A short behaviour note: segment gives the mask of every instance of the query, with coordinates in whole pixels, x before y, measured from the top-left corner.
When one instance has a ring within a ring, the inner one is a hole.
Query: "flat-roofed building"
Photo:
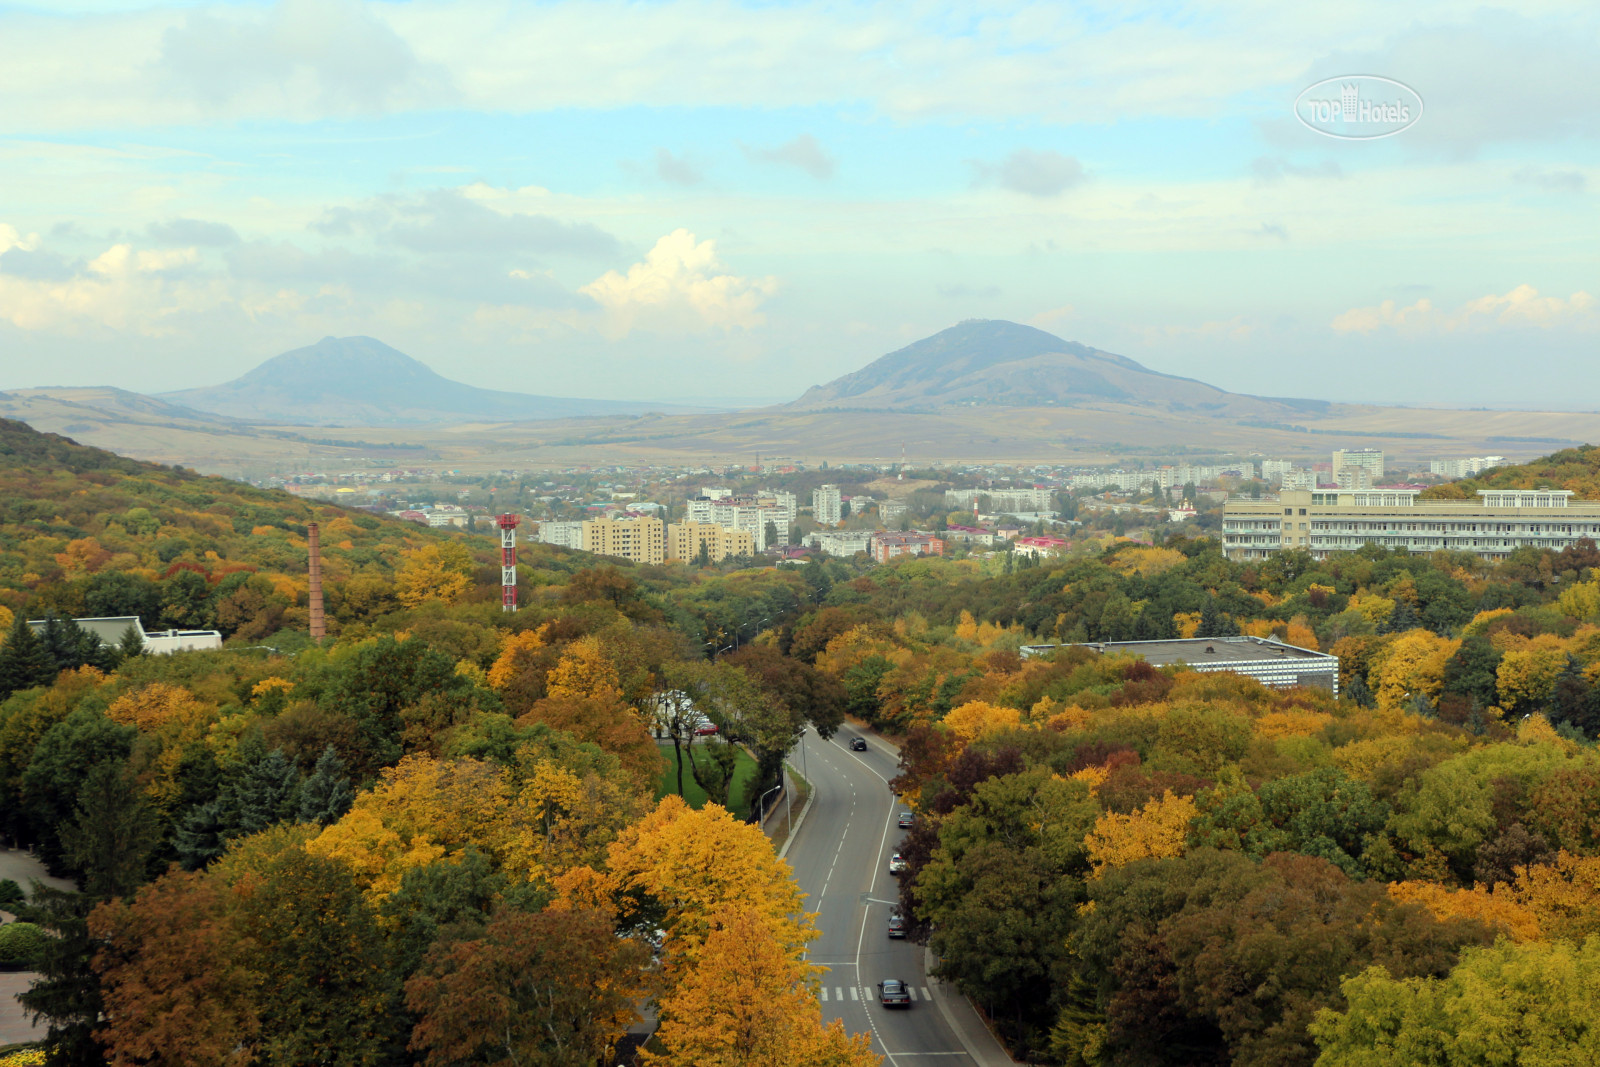
[[[1126,654],[1135,656],[1156,667],[1181,665],[1198,672],[1224,672],[1245,675],[1273,688],[1313,687],[1326,689],[1338,696],[1339,658],[1335,656],[1262,637],[1226,637],[1139,641],[1087,643],[1075,646],[1047,644],[1021,646],[1020,653],[1024,659],[1046,655],[1057,648],[1082,646],[1103,654]]]
[[[584,523],[580,521],[539,521],[537,535],[539,542],[574,549],[583,549],[583,531]]]
[[[77,618],[73,620],[79,628],[99,640],[102,645],[118,647],[130,626],[141,639],[144,651],[151,654],[170,654],[175,652],[213,650],[222,648],[222,634],[215,630],[189,630],[145,631],[139,616]],[[28,621],[27,625],[37,633],[44,634],[49,624],[49,619]]]
[[[826,555],[842,557],[850,557],[870,550],[874,531],[866,530],[846,530],[842,531],[813,531],[805,536],[805,545],[818,549]]]
[[[725,558],[754,555],[756,549],[754,536],[750,531],[733,529],[712,523],[686,522],[667,526],[667,559],[692,563],[698,559],[703,545],[710,562],[719,562]]]
[[[626,559],[641,563],[662,563],[665,558],[665,525],[662,520],[649,518],[587,520],[583,524],[583,549],[592,553]]]
[[[1341,471],[1349,469],[1358,469],[1366,471],[1374,482],[1381,480],[1385,473],[1385,457],[1383,451],[1378,449],[1339,449],[1332,452],[1332,474],[1337,484]]]
[[[818,525],[833,526],[842,521],[842,495],[837,485],[825,484],[813,489],[813,516]]]
[[[1227,500],[1223,516],[1224,555],[1233,560],[1263,559],[1285,549],[1302,549],[1319,559],[1338,552],[1353,551],[1369,544],[1415,552],[1446,550],[1469,552],[1488,560],[1501,560],[1522,546],[1561,550],[1584,538],[1600,540],[1600,501],[1573,501],[1569,490],[1478,490],[1478,500],[1417,500],[1418,489],[1379,488],[1370,490],[1283,491],[1276,501]]]
[[[905,556],[931,555],[942,556],[944,548],[943,540],[931,534],[904,532],[888,532],[880,531],[872,534],[870,552],[879,563],[886,563],[893,559]]]

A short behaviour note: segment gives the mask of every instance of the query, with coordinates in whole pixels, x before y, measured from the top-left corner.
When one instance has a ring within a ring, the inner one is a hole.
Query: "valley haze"
[[[486,390],[454,381],[376,338],[329,338],[275,357],[229,382],[148,396],[112,388],[34,388],[0,393],[0,414],[128,455],[220,473],[249,474],[298,463],[343,465],[424,459],[462,469],[565,466],[590,463],[747,464],[763,456],[813,463],[895,461],[903,450],[915,462],[1005,461],[1106,463],[1123,459],[1214,452],[1321,455],[1336,447],[1381,447],[1391,456],[1412,458],[1485,452],[1521,457],[1600,438],[1600,416],[1593,413],[1461,410],[1333,403],[1322,399],[1237,394],[1194,379],[1156,372],[1129,358],[1062,338],[1034,327],[1002,320],[967,320],[894,351],[830,382],[812,386],[789,403],[736,411]],[[1289,393],[1301,379],[1287,372],[1274,386]]]

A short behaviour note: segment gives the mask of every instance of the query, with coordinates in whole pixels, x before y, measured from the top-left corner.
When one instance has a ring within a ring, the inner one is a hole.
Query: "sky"
[[[0,388],[106,384],[148,393],[219,383],[322,336],[371,335],[466,383],[535,394],[732,404],[785,399],[966,318],[1010,319],[1224,388],[1256,394],[1423,405],[1600,409],[1600,110],[1594,103],[1600,8],[1591,3],[1087,4],[826,4],[288,0],[282,3],[0,3]],[[1420,118],[1388,138],[1331,138],[1296,117],[1312,84],[1356,74],[1393,79],[1421,98]]]

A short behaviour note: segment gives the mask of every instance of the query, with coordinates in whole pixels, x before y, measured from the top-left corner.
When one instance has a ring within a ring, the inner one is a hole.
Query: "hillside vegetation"
[[[1600,549],[1522,550],[1505,562],[1367,549],[1321,562],[1294,552],[1251,566],[1228,562],[1211,539],[1086,540],[1064,560],[914,559],[883,567],[821,559],[793,569],[635,567],[545,550],[527,553],[524,610],[498,612],[494,568],[474,565],[471,543],[381,522],[344,553],[374,552],[344,582],[392,580],[391,600],[346,598],[338,633],[319,646],[234,635],[223,651],[163,657],[90,652],[63,631],[40,638],[13,624],[0,648],[0,833],[80,881],[81,894],[37,893],[21,910],[51,932],[25,1001],[49,1021],[51,1057],[76,1064],[596,1062],[648,1000],[661,1021],[649,1064],[761,1063],[845,1067],[878,1062],[864,1041],[822,1024],[805,945],[814,933],[789,871],[725,803],[742,747],[755,762],[755,796],[805,727],[828,737],[846,714],[898,740],[903,762],[893,787],[919,815],[905,843],[901,904],[951,982],[981,1005],[1021,1060],[1066,1065],[1472,1065],[1594,1062],[1600,942]],[[22,437],[7,439],[61,495],[30,491],[31,515],[5,525],[7,559],[54,560],[63,527],[117,550],[90,572],[34,572],[7,591],[24,615],[88,594],[88,582],[137,573],[162,542],[210,537],[228,566],[279,538],[307,505],[221,483],[207,501],[197,479]],[[1277,689],[1074,647],[1023,660],[1022,643],[1240,634],[1272,635],[1341,657],[1341,692]],[[657,732],[710,803],[692,811],[662,764]],[[693,705],[720,726],[715,739],[688,747]],[[293,582],[289,553],[243,580]]]

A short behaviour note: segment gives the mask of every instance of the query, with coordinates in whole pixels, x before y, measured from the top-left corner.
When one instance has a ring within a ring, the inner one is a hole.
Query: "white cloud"
[[[173,276],[176,272],[199,261],[196,249],[136,250],[127,244],[114,245],[90,261],[83,271],[62,279],[43,279],[0,274],[0,318],[23,330],[77,334],[107,330],[147,337],[165,337],[183,333],[178,319],[187,314],[204,312],[227,300],[226,286],[218,278]]]
[[[1540,296],[1536,289],[1524,283],[1503,295],[1491,294],[1469,301],[1452,311],[1437,308],[1427,297],[1405,306],[1398,306],[1396,301],[1388,300],[1374,306],[1353,308],[1335,317],[1330,325],[1335,332],[1369,334],[1384,328],[1406,333],[1430,333],[1486,330],[1501,327],[1592,329],[1600,322],[1595,298],[1586,292],[1579,291],[1566,298]]]
[[[643,261],[632,265],[625,275],[612,270],[580,289],[602,308],[606,319],[601,331],[612,337],[623,337],[635,329],[669,332],[698,332],[710,329],[742,329],[761,325],[766,320],[760,309],[762,302],[776,290],[775,278],[748,278],[717,272],[720,268],[712,239],[697,243],[693,234],[680,228],[659,239]]]
[[[14,248],[27,252],[37,250],[39,239],[37,234],[30,234],[24,238],[12,225],[0,223],[0,256]]]

